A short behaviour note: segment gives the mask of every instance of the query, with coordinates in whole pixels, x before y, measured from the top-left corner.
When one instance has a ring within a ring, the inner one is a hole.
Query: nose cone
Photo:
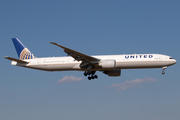
[[[171,62],[172,65],[177,63],[177,62],[174,58]]]

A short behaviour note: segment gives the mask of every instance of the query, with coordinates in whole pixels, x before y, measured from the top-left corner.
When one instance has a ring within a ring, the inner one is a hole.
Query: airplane
[[[134,54],[112,55],[108,55],[90,56],[63,46],[53,42],[48,42],[63,49],[64,49],[65,54],[66,52],[68,56],[60,57],[52,57],[38,58],[33,55],[23,44],[18,38],[12,38],[16,51],[18,55],[19,59],[14,58],[10,57],[3,57],[5,58],[12,61],[11,64],[17,66],[46,71],[84,71],[84,76],[88,76],[89,80],[93,79],[97,79],[98,77],[99,76],[95,75],[96,71],[100,71],[109,76],[113,77],[120,76],[121,74],[121,69],[131,69],[152,68],[162,68],[162,74],[165,74],[165,69],[167,69],[167,67],[172,65],[176,63],[177,61],[171,57],[166,55],[158,54]]]

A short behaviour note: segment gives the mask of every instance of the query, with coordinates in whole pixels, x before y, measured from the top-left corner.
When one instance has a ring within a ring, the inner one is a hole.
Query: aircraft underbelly
[[[166,66],[169,66],[169,62],[165,61],[128,61],[126,62],[117,62],[116,65],[117,68],[126,69],[141,68],[158,68]]]

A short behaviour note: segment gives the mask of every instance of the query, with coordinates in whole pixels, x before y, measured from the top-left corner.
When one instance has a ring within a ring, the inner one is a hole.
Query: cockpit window
[[[169,59],[173,59],[171,56]]]

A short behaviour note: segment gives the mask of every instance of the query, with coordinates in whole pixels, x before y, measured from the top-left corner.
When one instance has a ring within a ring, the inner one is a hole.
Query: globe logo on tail
[[[25,48],[21,51],[20,56],[20,60],[30,59],[34,59],[34,55],[32,54],[31,53],[27,48]]]

